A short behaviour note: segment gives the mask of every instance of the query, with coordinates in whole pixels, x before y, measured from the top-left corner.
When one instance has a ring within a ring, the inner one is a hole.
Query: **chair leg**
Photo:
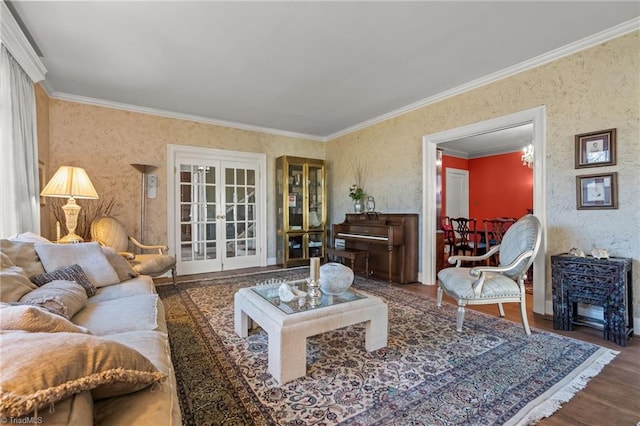
[[[463,301],[459,299],[458,304],[458,306],[456,320],[456,328],[457,332],[462,332],[462,328],[464,319],[465,311],[465,305]]]
[[[171,270],[173,283],[174,287],[177,283],[176,282],[176,266],[174,266]]]
[[[501,317],[505,317],[505,314],[502,303],[498,303],[499,315]]]
[[[443,291],[441,287],[439,286],[438,285],[437,292],[437,307],[441,307],[443,295]]]
[[[521,318],[524,330],[527,335],[531,335],[530,327],[529,327],[526,309],[526,303],[522,302],[520,304]]]

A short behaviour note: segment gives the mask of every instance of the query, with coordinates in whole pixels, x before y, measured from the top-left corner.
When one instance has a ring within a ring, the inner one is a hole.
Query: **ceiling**
[[[585,1],[439,2],[327,2],[323,1],[285,2],[99,2],[15,1],[7,2],[32,38],[48,71],[44,86],[53,97],[238,127],[326,140],[449,94],[473,82],[513,70],[541,56],[640,16],[640,2]]]

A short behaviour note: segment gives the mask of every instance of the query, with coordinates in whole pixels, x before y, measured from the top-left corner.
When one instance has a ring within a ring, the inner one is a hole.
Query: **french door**
[[[264,155],[178,146],[171,146],[169,157],[173,165],[172,187],[173,191],[170,202],[173,206],[170,215],[170,232],[173,236],[169,243],[175,248],[178,275],[192,274],[266,265],[266,227],[264,187]]]

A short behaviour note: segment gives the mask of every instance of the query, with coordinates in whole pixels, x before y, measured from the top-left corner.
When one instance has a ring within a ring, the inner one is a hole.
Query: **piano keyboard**
[[[366,239],[384,241],[388,241],[388,237],[381,236],[377,236],[358,234],[345,233],[339,232],[337,237],[348,238]]]

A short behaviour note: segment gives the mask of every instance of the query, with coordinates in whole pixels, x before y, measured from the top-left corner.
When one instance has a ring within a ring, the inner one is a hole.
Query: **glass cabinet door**
[[[308,167],[308,202],[307,206],[308,216],[308,229],[310,230],[322,228],[324,220],[323,213],[324,206],[323,193],[322,187],[324,179],[323,180],[324,167],[311,164]]]
[[[291,230],[303,230],[304,192],[303,194],[304,168],[302,164],[289,164],[288,171],[289,190],[288,207],[288,224],[284,224]]]
[[[305,243],[303,234],[292,234],[287,236],[286,240],[288,241],[287,248],[287,254],[286,259],[287,261],[299,259],[305,259]]]
[[[320,232],[316,233],[308,233],[308,258],[315,257],[323,257],[324,253],[323,254],[324,240],[324,233]]]

